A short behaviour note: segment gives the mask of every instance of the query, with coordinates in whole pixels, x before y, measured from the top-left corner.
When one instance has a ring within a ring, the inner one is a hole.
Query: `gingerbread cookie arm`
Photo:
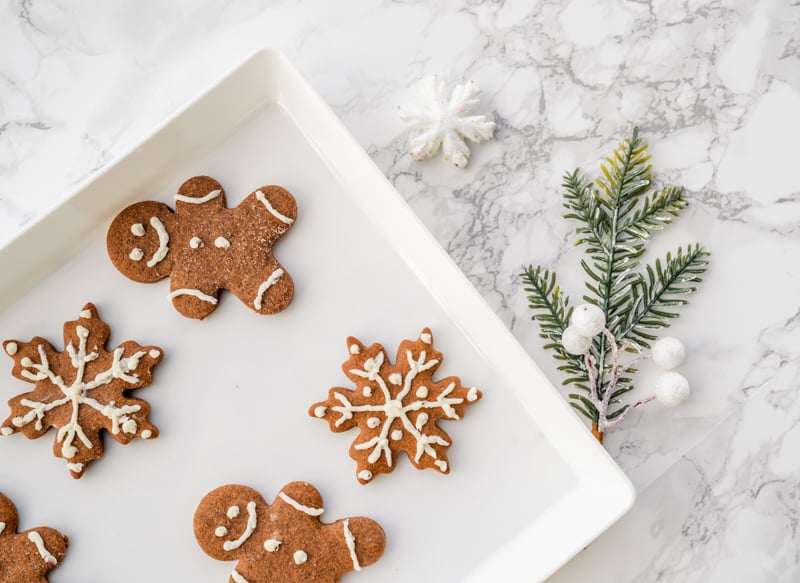
[[[224,189],[218,181],[208,176],[195,176],[182,183],[174,196],[176,213],[182,215],[200,210],[204,212],[214,213],[227,209]]]
[[[218,305],[220,287],[204,283],[202,286],[198,285],[197,276],[190,271],[177,268],[172,274],[170,282],[170,292],[169,296],[175,308],[186,317],[202,320],[213,312]]]

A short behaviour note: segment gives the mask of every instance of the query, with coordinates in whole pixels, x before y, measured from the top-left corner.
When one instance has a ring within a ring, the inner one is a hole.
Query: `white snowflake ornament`
[[[421,104],[409,104],[399,108],[400,117],[403,121],[411,123],[409,144],[411,156],[418,160],[423,160],[436,154],[441,146],[445,158],[459,168],[465,167],[471,154],[465,139],[477,143],[491,139],[496,126],[495,122],[480,114],[471,115],[479,101],[480,89],[473,81],[457,85],[448,100],[446,85],[441,79],[434,75],[422,79],[417,87],[422,100]]]

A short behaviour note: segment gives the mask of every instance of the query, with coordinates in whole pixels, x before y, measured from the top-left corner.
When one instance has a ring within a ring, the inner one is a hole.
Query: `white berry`
[[[571,318],[571,325],[581,336],[592,337],[600,333],[605,327],[606,321],[604,313],[600,308],[592,304],[586,303],[576,306]]]
[[[574,326],[568,326],[562,334],[562,346],[567,353],[575,355],[582,355],[589,351],[592,344],[592,338],[582,335],[576,330]]]
[[[685,401],[690,396],[690,388],[688,380],[681,374],[674,372],[667,372],[660,375],[657,379],[655,385],[655,396],[658,401],[665,406],[672,407],[679,405]]]
[[[672,337],[665,337],[658,340],[653,344],[652,351],[652,357],[654,362],[658,367],[668,370],[675,369],[683,363],[685,356],[685,348],[683,344],[679,339]]]

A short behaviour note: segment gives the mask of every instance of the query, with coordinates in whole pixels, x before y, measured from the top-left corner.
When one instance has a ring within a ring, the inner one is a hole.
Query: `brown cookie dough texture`
[[[239,562],[228,580],[233,583],[336,583],[348,572],[357,571],[376,562],[383,554],[385,547],[385,535],[378,522],[362,517],[348,518],[329,524],[321,523],[319,518],[323,511],[322,496],[311,484],[293,481],[282,488],[272,505],[268,505],[256,490],[243,485],[226,485],[207,494],[201,502],[194,516],[194,530],[197,541],[205,553],[217,560]]]
[[[278,186],[264,186],[253,192],[236,208],[227,208],[224,190],[215,179],[205,176],[196,176],[183,183],[175,196],[175,212],[165,204],[154,201],[139,202],[124,209],[112,222],[107,235],[108,254],[116,268],[127,277],[137,282],[153,283],[169,276],[171,280],[171,297],[174,307],[185,316],[202,320],[216,309],[221,288],[230,290],[245,304],[260,314],[274,314],[286,308],[294,295],[293,280],[272,255],[273,244],[292,226],[297,215],[295,199],[288,191]]]
[[[313,404],[308,411],[310,415],[327,421],[332,432],[343,432],[358,427],[359,433],[350,448],[350,455],[357,463],[356,476],[363,485],[379,474],[393,472],[399,452],[405,452],[417,469],[432,468],[444,474],[449,473],[450,467],[446,453],[452,442],[451,438],[436,425],[439,420],[458,420],[463,417],[468,406],[478,401],[482,395],[478,389],[463,387],[458,376],[434,380],[433,375],[441,364],[443,355],[434,348],[431,330],[425,327],[415,341],[405,340],[399,345],[395,364],[390,363],[384,347],[377,343],[367,347],[354,337],[347,338],[349,357],[342,366],[344,373],[356,386],[355,390],[333,387],[329,392],[327,400]]]
[[[18,523],[18,515],[15,505],[5,496],[0,493],[0,583],[47,583],[47,573],[63,562],[69,541],[68,537],[51,528],[37,527],[21,533],[17,533]]]
[[[163,350],[156,346],[143,346],[128,340],[109,352],[105,347],[110,334],[109,326],[100,319],[95,306],[90,303],[84,306],[77,320],[66,322],[63,327],[64,351],[59,353],[46,339],[37,336],[28,342],[9,340],[3,342],[4,351],[14,360],[12,375],[19,379],[34,384],[33,390],[15,397],[8,402],[12,413],[0,426],[0,436],[9,436],[19,431],[30,439],[40,438],[52,427],[57,429],[53,450],[55,456],[65,459],[72,477],[79,478],[83,475],[89,463],[100,458],[103,453],[102,430],[108,431],[115,440],[126,445],[135,438],[150,439],[158,436],[158,429],[148,421],[150,407],[147,402],[126,396],[127,391],[145,387],[153,381],[151,369],[163,359]]]

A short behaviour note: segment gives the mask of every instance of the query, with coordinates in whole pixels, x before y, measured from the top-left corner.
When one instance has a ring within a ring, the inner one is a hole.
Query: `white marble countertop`
[[[260,46],[279,46],[322,95],[554,383],[562,379],[538,339],[517,274],[525,263],[556,267],[567,290],[577,297],[583,277],[571,246],[571,225],[561,218],[560,175],[577,165],[595,173],[601,157],[636,124],[651,144],[657,180],[686,185],[693,206],[659,240],[662,246],[701,240],[714,255],[703,288],[671,331],[686,342],[690,357],[682,370],[694,386],[692,399],[677,411],[647,406],[607,436],[606,447],[635,483],[639,497],[631,512],[552,578],[557,582],[712,581],[800,581],[800,193],[800,4],[795,0],[559,0],[299,2],[275,1],[13,0],[0,7],[0,244],[5,242],[222,74]],[[496,112],[498,140],[475,148],[468,170],[455,170],[440,158],[420,164],[405,155],[403,129],[395,111],[417,79],[430,72],[455,83],[471,77],[483,88],[486,107]]]

